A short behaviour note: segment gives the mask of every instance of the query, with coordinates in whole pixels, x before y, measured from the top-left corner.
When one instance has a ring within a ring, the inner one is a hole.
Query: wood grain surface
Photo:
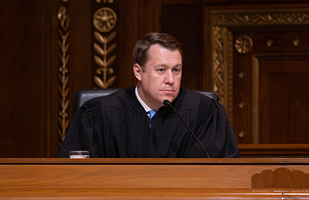
[[[29,198],[60,199],[161,199],[264,199],[282,199],[286,198],[301,199],[306,199],[308,196],[309,188],[292,188],[282,187],[278,188],[274,187],[270,188],[252,188],[251,184],[251,180],[254,175],[259,174],[264,170],[277,171],[295,170],[301,171],[305,174],[309,174],[308,159],[291,159],[287,158],[259,159],[171,159],[49,159],[16,159],[0,159],[0,199],[10,199],[14,198],[25,199]],[[279,178],[281,181],[285,179]]]

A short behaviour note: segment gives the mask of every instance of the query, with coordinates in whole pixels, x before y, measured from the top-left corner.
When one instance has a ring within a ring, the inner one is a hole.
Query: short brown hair
[[[143,39],[138,41],[133,51],[133,55],[132,62],[133,60],[133,65],[136,63],[140,65],[142,67],[143,71],[146,70],[144,66],[148,59],[148,55],[147,53],[151,46],[157,44],[161,45],[161,46],[170,50],[176,50],[178,49],[182,57],[182,51],[181,46],[183,45],[174,38],[174,37],[169,34],[165,33],[161,33],[153,32],[152,33],[148,33]]]

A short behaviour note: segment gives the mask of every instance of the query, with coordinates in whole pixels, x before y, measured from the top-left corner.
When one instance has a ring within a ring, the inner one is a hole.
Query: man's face
[[[145,103],[152,109],[157,109],[163,106],[163,101],[166,99],[172,102],[177,96],[179,92],[181,80],[182,72],[182,58],[179,50],[175,50],[171,51],[157,44],[152,46],[151,46],[148,52],[148,60],[145,65],[144,73],[141,68],[142,67],[137,64],[134,65],[134,73],[138,81],[137,88],[140,96]]]

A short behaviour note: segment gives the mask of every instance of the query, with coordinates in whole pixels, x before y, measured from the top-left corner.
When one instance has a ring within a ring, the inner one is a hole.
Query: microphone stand
[[[173,106],[171,105],[170,101],[166,100],[164,100],[163,103],[165,106],[168,106],[172,108],[179,117],[183,123],[189,131],[199,145],[204,152],[207,157],[210,158],[209,154],[207,152],[200,142],[194,134],[193,132],[189,127],[184,120]]]

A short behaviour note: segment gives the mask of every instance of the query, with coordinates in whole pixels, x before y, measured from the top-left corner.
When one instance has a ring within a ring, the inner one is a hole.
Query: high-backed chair
[[[75,93],[74,97],[73,108],[73,115],[74,115],[79,107],[85,102],[96,97],[106,96],[119,90],[120,89],[85,89],[83,90],[79,90]],[[206,90],[195,90],[195,92],[197,92],[207,96],[213,99],[218,100],[218,95],[214,91]]]

